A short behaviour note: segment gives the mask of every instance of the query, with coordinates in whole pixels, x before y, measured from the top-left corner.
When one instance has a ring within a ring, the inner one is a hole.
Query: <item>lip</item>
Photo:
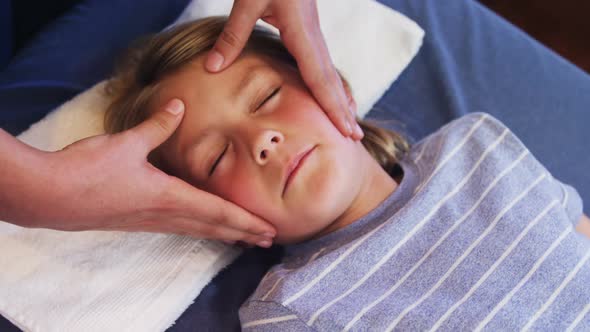
[[[287,165],[284,175],[284,185],[282,195],[284,195],[289,185],[310,154],[315,150],[316,145],[309,147],[298,153],[293,157]]]

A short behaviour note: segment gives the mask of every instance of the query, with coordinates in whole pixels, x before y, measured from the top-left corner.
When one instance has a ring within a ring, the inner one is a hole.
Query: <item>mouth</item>
[[[282,195],[283,197],[289,185],[297,174],[307,159],[315,149],[317,145],[315,145],[305,149],[301,152],[295,155],[288,164],[286,169],[284,185]]]

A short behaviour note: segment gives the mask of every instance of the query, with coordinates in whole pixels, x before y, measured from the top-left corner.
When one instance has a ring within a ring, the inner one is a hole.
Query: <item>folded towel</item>
[[[0,313],[22,329],[28,331],[161,331],[170,326],[192,302],[206,284],[225,266],[239,255],[239,250],[214,241],[194,239],[182,236],[146,233],[102,232],[91,231],[74,233],[37,229],[27,229],[0,222]],[[318,7],[322,30],[335,63],[352,85],[359,108],[359,114],[363,117],[409,63],[420,47],[424,32],[412,21],[400,14],[372,0],[318,0]],[[104,95],[104,81],[63,105],[18,137],[23,141],[42,150],[54,151],[82,138],[103,133],[103,114],[109,99]],[[177,22],[213,15],[228,14],[232,0],[193,0]]]

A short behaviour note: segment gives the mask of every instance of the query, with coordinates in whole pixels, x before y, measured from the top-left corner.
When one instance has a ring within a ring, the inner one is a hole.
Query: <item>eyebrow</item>
[[[264,68],[264,65],[257,64],[249,67],[246,69],[246,73],[243,76],[234,87],[232,96],[240,96],[249,90],[251,85],[257,80],[260,74],[261,69]]]

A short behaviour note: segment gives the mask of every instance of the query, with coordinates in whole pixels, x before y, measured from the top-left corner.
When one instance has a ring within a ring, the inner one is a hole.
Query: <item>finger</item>
[[[174,233],[197,237],[219,240],[228,243],[244,242],[249,244],[266,248],[272,246],[273,238],[259,235],[255,235],[237,230],[229,227],[205,223],[200,223],[198,232],[195,232],[195,223],[193,220],[181,219],[176,219],[170,224],[175,229]]]
[[[164,110],[156,112],[149,118],[140,124],[129,130],[139,137],[145,147],[146,154],[153,150],[166,141],[171,136],[178,126],[180,124],[184,110],[184,105],[182,101],[178,99],[172,99],[164,108]]]
[[[265,221],[246,210],[230,202],[213,195],[211,195],[214,199],[215,203],[211,202],[204,211],[201,207],[198,207],[195,215],[203,214],[208,215],[210,223],[230,228],[250,234],[269,238],[273,238],[276,234],[274,227]]]
[[[364,134],[362,129],[358,122],[358,120],[356,116],[357,112],[357,105],[349,86],[344,81],[343,83],[345,92],[347,97],[347,101],[349,108],[351,111],[354,117],[354,125],[352,138],[355,140],[361,140],[364,136]]]
[[[213,48],[208,54],[205,66],[211,72],[216,72],[228,67],[239,55],[243,49],[257,21],[262,16],[268,1],[257,0],[253,1],[235,0],[229,17],[221,34],[218,38]]]
[[[302,77],[311,92],[329,118],[345,137],[352,135],[355,128],[355,123],[354,118],[347,104],[342,101],[346,99],[341,81],[336,71],[331,63],[326,63],[330,60],[318,59],[327,55],[316,54],[315,58],[303,56],[303,60],[298,61]],[[318,69],[318,62],[320,67]]]
[[[316,64],[312,58],[304,58],[300,65],[302,78],[306,83],[312,93],[326,114],[343,135],[355,137],[356,123],[353,111],[347,104],[342,102],[346,98],[344,92],[341,80],[334,67],[331,63],[325,63],[323,70],[319,69],[315,69]]]
[[[168,218],[170,219],[152,220],[146,220],[132,224],[120,224],[112,225],[100,228],[100,230],[111,231],[142,232],[173,234],[223,241],[228,244],[233,244],[242,242],[267,248],[272,245],[273,239],[268,237],[246,233],[227,227],[200,222],[183,218]]]
[[[360,140],[364,137],[364,133],[361,127],[358,123],[355,123],[353,130],[353,133],[351,137],[355,140]]]
[[[327,47],[325,43],[319,27],[308,32],[300,31],[307,28],[301,27],[287,30],[286,32],[281,31],[281,35],[285,45],[293,55],[296,60],[303,79],[318,102],[331,120],[344,136],[350,136],[353,132],[355,125],[354,116],[349,106],[342,82],[331,61]],[[294,24],[301,24],[294,19]]]
[[[265,221],[244,209],[213,194],[198,189],[177,178],[171,178],[171,184],[166,190],[165,196],[169,205],[182,212],[182,217],[207,223],[232,228],[241,232],[268,237],[274,237],[276,234],[274,227]]]

